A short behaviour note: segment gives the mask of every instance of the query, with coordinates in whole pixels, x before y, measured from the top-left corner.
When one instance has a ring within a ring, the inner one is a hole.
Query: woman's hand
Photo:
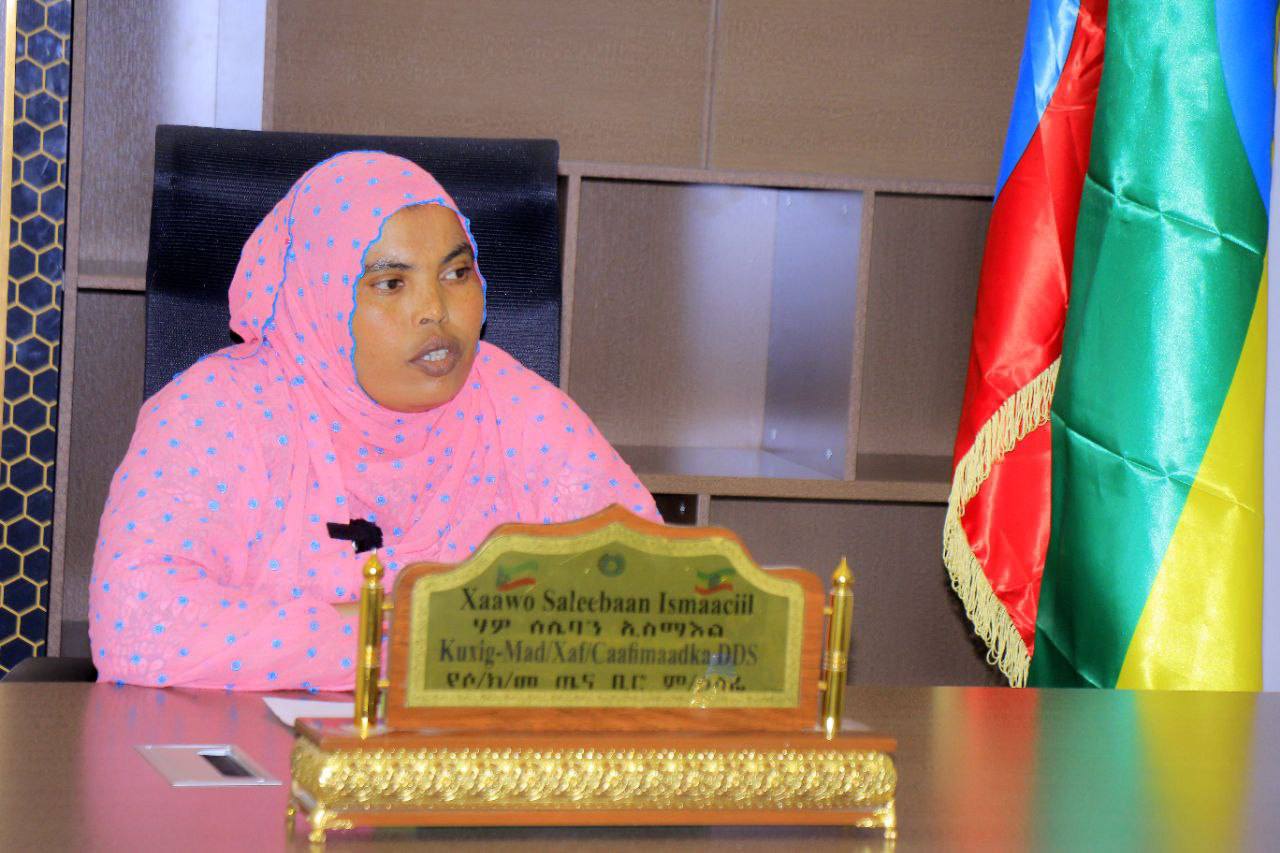
[[[358,619],[360,602],[345,602],[343,603],[335,604],[334,607],[343,619]]]

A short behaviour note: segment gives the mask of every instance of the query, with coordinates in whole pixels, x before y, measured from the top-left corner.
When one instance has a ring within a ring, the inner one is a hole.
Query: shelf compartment
[[[568,389],[615,445],[667,448],[666,473],[677,476],[819,479],[845,476],[852,380],[862,192],[592,179],[582,178],[570,325],[573,344]],[[693,448],[711,452],[673,452]]]
[[[653,496],[659,513],[666,524],[678,526],[693,526],[697,524],[698,514],[699,496],[695,494],[684,494],[654,493]]]
[[[990,199],[876,194],[875,201],[860,387],[860,416],[854,474],[860,480],[870,469],[877,478],[886,470],[896,470],[894,478],[949,480],[949,469],[927,474],[937,462],[907,462],[903,461],[950,458],[963,397],[978,280],[990,206]]]
[[[858,470],[857,480],[865,482],[886,482],[932,484],[949,487],[952,470],[952,460],[950,456],[938,455],[885,454],[859,453],[857,462]]]
[[[754,558],[762,564],[799,566],[811,570],[826,582],[842,557],[846,557],[855,577],[855,606],[849,675],[854,684],[957,684],[994,685],[1000,683],[999,674],[985,663],[985,648],[977,641],[952,590],[941,560],[941,529],[945,512],[943,507],[886,503],[792,501],[712,497],[708,523],[732,529],[741,536]]]

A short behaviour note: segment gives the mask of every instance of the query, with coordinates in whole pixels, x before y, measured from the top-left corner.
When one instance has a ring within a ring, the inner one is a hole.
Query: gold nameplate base
[[[313,840],[323,843],[326,831],[364,826],[704,825],[731,824],[840,825],[882,829],[889,838],[895,834],[893,738],[855,733],[678,733],[582,733],[495,735],[470,732],[381,732],[361,738],[350,722],[307,719],[298,723],[299,736],[292,755],[293,785],[289,824],[298,810],[308,815]]]

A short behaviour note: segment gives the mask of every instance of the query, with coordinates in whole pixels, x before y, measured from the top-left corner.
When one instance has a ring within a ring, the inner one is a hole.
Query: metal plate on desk
[[[229,744],[162,744],[136,746],[137,751],[175,787],[275,786],[282,783],[271,776],[237,747]]]

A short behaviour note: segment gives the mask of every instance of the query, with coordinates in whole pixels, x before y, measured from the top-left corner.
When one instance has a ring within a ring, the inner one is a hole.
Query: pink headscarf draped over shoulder
[[[453,400],[426,413],[408,414],[382,408],[362,390],[355,375],[351,321],[364,254],[390,216],[407,205],[440,204],[457,213],[475,249],[468,222],[439,183],[412,162],[379,152],[348,152],[324,161],[303,176],[249,237],[230,289],[232,326],[246,341],[202,359],[144,405],[129,452],[116,474],[102,519],[91,593],[91,639],[101,678],[137,683],[250,688],[350,688],[354,647],[351,625],[331,605],[356,599],[360,568],[349,544],[328,539],[325,522],[367,517],[383,528],[389,586],[402,566],[419,560],[459,562],[499,523],[570,521],[616,502],[656,520],[652,498],[577,406],[551,385],[490,344],[481,344],[465,386]]]

